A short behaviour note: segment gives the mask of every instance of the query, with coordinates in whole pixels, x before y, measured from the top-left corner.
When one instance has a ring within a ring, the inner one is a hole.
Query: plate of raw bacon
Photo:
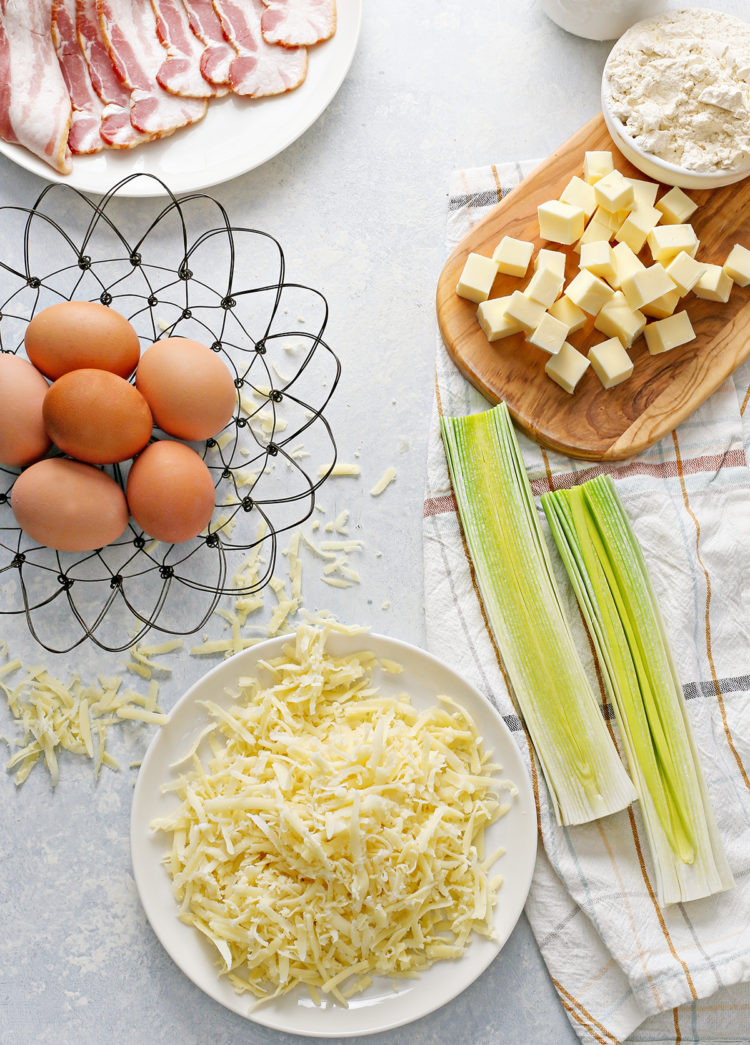
[[[200,190],[254,169],[282,151],[308,129],[333,99],[352,62],[360,30],[363,0],[153,0],[135,4],[127,0],[0,0],[0,82],[8,102],[0,107],[0,153],[40,177],[99,194],[129,174],[147,172],[160,178],[176,193]],[[155,194],[159,183],[133,179],[131,195]]]

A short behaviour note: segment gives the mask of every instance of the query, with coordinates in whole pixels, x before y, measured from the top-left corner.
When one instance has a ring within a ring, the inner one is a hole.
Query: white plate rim
[[[369,1001],[368,992],[352,1000],[349,1010],[336,1006],[319,1009],[311,1005],[301,989],[249,1012],[252,998],[239,994],[210,967],[210,975],[201,975],[189,962],[198,955],[205,967],[210,947],[192,928],[178,921],[169,879],[160,862],[166,844],[149,833],[148,824],[165,810],[159,785],[170,778],[169,763],[185,751],[207,717],[197,706],[207,687],[216,687],[211,699],[230,702],[223,689],[253,670],[258,661],[278,655],[292,636],[286,635],[267,640],[220,663],[195,682],[172,708],[169,722],[155,735],[143,759],[133,793],[130,830],[131,858],[137,891],[151,927],[173,961],[194,984],[225,1008],[267,1028],[310,1037],[349,1037],[394,1029],[427,1015],[446,1004],[474,982],[500,952],[520,917],[531,883],[536,856],[537,836],[536,810],[531,782],[520,752],[503,718],[477,690],[440,659],[409,643],[383,635],[367,633],[348,635],[332,633],[328,646],[338,653],[366,649],[404,664],[404,673],[393,677],[393,685],[412,693],[415,680],[427,678],[433,701],[438,693],[448,692],[473,716],[486,743],[503,767],[503,773],[517,785],[518,794],[509,813],[489,829],[505,844],[512,838],[512,843],[495,868],[505,876],[495,911],[496,941],[475,937],[460,960],[437,962],[416,980],[401,981],[392,988]],[[414,695],[416,706],[427,706],[431,700]],[[488,848],[498,843],[491,833]]]
[[[252,171],[282,152],[308,130],[333,100],[348,72],[355,54],[362,24],[363,0],[337,0],[337,30],[331,39],[308,49],[308,75],[296,91],[257,101],[230,96],[210,102],[208,111],[202,121],[167,138],[128,150],[105,150],[95,155],[74,157],[72,174],[62,175],[21,145],[0,141],[0,153],[17,165],[49,182],[67,186],[79,191],[103,196],[117,183],[133,174],[152,174],[161,179],[173,194],[200,191]],[[164,168],[165,159],[185,157],[193,143],[206,141],[207,152],[227,121],[222,115],[229,107],[241,109],[245,117],[233,137],[239,147],[252,138],[253,122],[257,123],[258,112],[269,113],[262,126],[271,125],[272,133],[253,152],[238,152],[230,164],[223,160],[182,174]],[[118,196],[130,198],[151,198],[167,195],[165,188],[152,178],[135,178],[118,189]]]

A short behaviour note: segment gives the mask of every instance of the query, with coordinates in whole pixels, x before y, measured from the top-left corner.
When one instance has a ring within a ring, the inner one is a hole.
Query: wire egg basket
[[[63,300],[93,300],[114,308],[132,322],[144,349],[160,337],[183,336],[202,342],[221,356],[233,375],[237,398],[236,411],[224,430],[202,444],[190,444],[203,458],[214,480],[217,504],[207,529],[192,541],[170,546],[153,540],[131,520],[122,538],[104,548],[84,553],[55,551],[34,543],[14,522],[11,491],[19,470],[0,466],[0,614],[24,615],[33,636],[49,652],[67,652],[88,639],[111,653],[129,649],[153,628],[170,635],[186,635],[203,628],[223,596],[246,596],[264,587],[274,574],[281,534],[298,527],[314,510],[316,492],[336,464],[336,445],[325,411],[340,377],[340,361],[323,338],[328,320],[328,302],[318,290],[287,279],[285,254],[275,237],[256,229],[233,226],[222,204],[202,192],[177,198],[157,178],[163,197],[134,205],[117,193],[132,179],[154,177],[139,173],[121,181],[97,202],[65,185],[48,185],[31,207],[0,207],[0,352],[23,353],[26,324],[44,307]],[[262,569],[251,576],[242,566],[262,543]],[[129,463],[104,468],[124,490]]]

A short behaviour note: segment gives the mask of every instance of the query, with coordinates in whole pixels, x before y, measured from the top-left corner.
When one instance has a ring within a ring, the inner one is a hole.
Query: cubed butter
[[[593,186],[577,176],[573,176],[560,196],[560,200],[580,209],[583,210],[587,219],[592,215],[597,205]]]
[[[645,329],[644,334],[649,351],[653,355],[668,351],[686,343],[694,339],[695,335],[687,312],[683,310],[667,318],[648,324]]]
[[[542,204],[538,208],[538,217],[540,229],[540,234],[543,239],[568,245],[573,243],[580,238],[583,232],[586,218],[584,211],[567,203],[557,200],[551,200]]]
[[[581,247],[586,243],[600,241],[604,241],[609,242],[612,236],[612,230],[604,223],[600,221],[595,217],[592,217],[575,247],[576,252],[580,252]]]
[[[580,261],[580,268],[585,269],[611,284],[616,275],[616,262],[613,256],[613,251],[608,241],[599,241],[581,244]]]
[[[610,238],[616,233],[630,212],[627,208],[616,212],[610,212],[601,207],[597,207],[592,219],[607,227],[610,231]]]
[[[699,206],[676,185],[668,191],[654,204],[663,215],[663,224],[681,224],[687,222]]]
[[[516,321],[524,332],[531,333],[538,325],[546,311],[544,306],[530,298],[521,291],[515,291],[511,296],[506,308],[508,317]]]
[[[497,262],[491,258],[473,252],[468,255],[456,288],[456,294],[476,303],[482,302],[488,298],[498,271]]]
[[[744,287],[750,284],[750,250],[739,244],[735,244],[732,249],[723,267],[726,274],[739,286]]]
[[[586,321],[586,313],[572,302],[569,298],[563,295],[549,308],[549,314],[566,325],[568,335],[576,332],[584,326]]]
[[[536,270],[524,291],[527,296],[540,303],[546,308],[552,305],[560,294],[564,283],[564,275],[543,265]]]
[[[567,337],[568,329],[564,323],[552,316],[549,312],[545,312],[539,324],[529,336],[528,340],[532,344],[542,349],[551,355],[558,353]]]
[[[533,251],[533,243],[508,236],[504,236],[493,252],[493,258],[497,263],[499,272],[518,277],[525,277]]]
[[[641,179],[625,178],[633,187],[634,193],[634,209],[640,206],[654,206],[658,189],[657,183]]]
[[[583,268],[566,287],[565,294],[571,301],[585,312],[595,316],[613,295],[613,291],[605,282]]]
[[[634,188],[618,170],[613,170],[594,183],[594,190],[597,204],[609,212],[614,213],[632,206],[634,198]]]
[[[613,249],[613,256],[616,268],[616,275],[612,286],[620,289],[623,279],[637,271],[644,269],[644,265],[630,247],[625,243],[618,243]]]
[[[700,298],[726,303],[729,299],[733,282],[721,266],[713,264],[704,264],[704,271],[693,287],[693,293]]]
[[[649,233],[647,239],[654,261],[666,265],[683,250],[687,253],[694,258],[699,245],[699,241],[692,226],[688,224],[671,224],[656,226]]]
[[[477,313],[477,319],[480,326],[489,341],[494,341],[508,336],[512,334],[520,332],[521,328],[518,322],[507,315],[507,307],[510,300],[510,295],[486,300],[478,304]]]
[[[549,358],[545,366],[545,371],[547,375],[569,394],[573,394],[578,383],[590,364],[588,359],[574,348],[569,342],[565,341],[559,352]]]
[[[649,234],[661,219],[662,215],[655,207],[643,206],[636,208],[630,212],[615,234],[615,239],[619,242],[625,242],[636,255],[643,247]]]
[[[625,277],[622,281],[621,288],[631,308],[640,309],[646,304],[675,289],[675,285],[661,263],[656,263],[649,267],[638,270]]]
[[[596,317],[594,324],[595,328],[611,338],[617,338],[625,348],[630,348],[635,340],[643,331],[646,325],[646,317],[641,311],[630,308],[624,295],[621,291],[617,291],[612,298],[601,310]]]
[[[610,151],[603,150],[585,151],[583,167],[583,172],[584,180],[590,184],[594,184],[604,176],[613,171],[614,167],[612,155]]]
[[[669,275],[676,285],[681,295],[687,294],[696,284],[705,270],[705,264],[697,261],[685,251],[681,251],[672,260],[666,268]]]
[[[608,340],[591,347],[588,353],[588,358],[594,371],[605,389],[611,388],[630,377],[633,371],[633,363],[617,337],[612,337]]]
[[[678,304],[681,296],[679,289],[676,287],[642,306],[642,312],[650,318],[661,319],[671,316]]]
[[[565,274],[566,260],[566,256],[563,252],[551,250],[547,248],[540,248],[534,262],[535,271],[542,267],[551,269],[564,279]]]

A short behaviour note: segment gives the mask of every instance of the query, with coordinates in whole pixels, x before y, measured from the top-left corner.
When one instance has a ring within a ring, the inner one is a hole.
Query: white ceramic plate
[[[167,138],[127,150],[106,150],[90,156],[74,157],[72,175],[63,176],[23,147],[0,141],[0,153],[43,179],[68,185],[85,192],[104,194],[119,180],[135,173],[150,173],[163,180],[175,194],[199,190],[233,178],[257,167],[282,151],[308,129],[333,99],[351,64],[359,36],[362,13],[362,0],[337,0],[337,29],[332,39],[309,50],[308,74],[300,88],[283,95],[257,101],[230,96],[210,102],[207,114],[201,122]],[[163,194],[158,184],[150,179],[136,179],[118,193],[123,196],[153,196]]]
[[[365,648],[404,665],[402,675],[382,674],[378,681],[382,693],[408,692],[417,708],[431,706],[439,693],[449,694],[471,714],[494,760],[503,765],[503,775],[515,783],[519,792],[509,812],[486,831],[486,848],[489,853],[502,844],[507,851],[492,869],[504,876],[495,911],[496,941],[475,937],[460,960],[438,962],[416,980],[377,979],[368,990],[350,1000],[348,1010],[334,1004],[316,1008],[303,988],[251,1011],[252,998],[239,994],[216,972],[214,949],[197,931],[179,921],[168,875],[160,862],[167,849],[166,835],[149,831],[150,822],[177,807],[177,797],[161,793],[161,785],[174,778],[168,766],[183,756],[208,719],[199,702],[208,698],[225,705],[232,703],[226,689],[235,687],[239,676],[253,674],[258,660],[277,656],[288,638],[276,638],[247,650],[214,668],[188,691],[172,710],[168,724],[155,736],[142,763],[134,792],[131,819],[131,852],[136,884],[149,922],[172,959],[198,987],[225,1007],[268,1027],[304,1036],[343,1037],[386,1031],[422,1017],[451,1000],[474,981],[498,954],[521,914],[531,881],[536,851],[536,817],[532,789],[518,749],[504,721],[473,687],[440,661],[420,649],[390,638],[366,634],[357,636],[332,635],[328,648],[339,654]]]

